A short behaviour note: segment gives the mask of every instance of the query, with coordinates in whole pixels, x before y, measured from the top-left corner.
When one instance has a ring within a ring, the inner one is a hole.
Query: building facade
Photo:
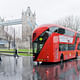
[[[1,26],[0,24],[0,48],[7,48],[8,47],[8,43],[7,36],[8,35],[6,31],[4,30],[4,26]],[[4,20],[4,18],[3,20],[0,16],[0,22],[3,22]]]

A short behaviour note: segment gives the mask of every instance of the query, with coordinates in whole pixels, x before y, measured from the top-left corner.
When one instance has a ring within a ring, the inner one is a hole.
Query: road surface
[[[0,80],[33,80],[33,68],[32,61],[32,57],[28,56],[29,57],[20,57],[16,58],[12,56],[5,56],[1,55],[2,62],[1,60],[0,65]]]

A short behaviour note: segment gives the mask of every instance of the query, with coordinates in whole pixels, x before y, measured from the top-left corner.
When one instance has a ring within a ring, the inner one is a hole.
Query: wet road
[[[1,56],[2,60],[2,62],[0,62],[0,80],[33,80],[33,73],[32,70],[33,72],[32,58],[33,57],[23,57],[15,58],[12,56]]]
[[[67,61],[62,64],[61,63],[48,65],[44,65],[34,66],[33,71],[33,80],[80,80],[80,59],[78,58],[79,59],[75,59]]]
[[[62,64],[60,63],[56,64],[46,65],[33,66],[32,57],[21,57],[17,58],[17,59],[12,56],[1,56],[2,60],[2,62],[0,62],[0,80],[80,80],[80,58],[76,59],[74,59],[67,61]]]

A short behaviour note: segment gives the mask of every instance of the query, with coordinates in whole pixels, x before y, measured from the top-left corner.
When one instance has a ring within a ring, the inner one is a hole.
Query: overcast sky
[[[54,21],[64,17],[70,15],[80,16],[80,0],[0,0],[0,16],[6,18],[6,19],[10,19],[21,18],[22,9],[24,11],[26,10],[28,6],[30,6],[33,13],[34,11],[36,12],[36,16],[37,24],[41,24],[50,23],[54,22]]]

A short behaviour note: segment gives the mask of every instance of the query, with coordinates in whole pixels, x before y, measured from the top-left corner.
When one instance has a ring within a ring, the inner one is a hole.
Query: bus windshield
[[[42,49],[44,44],[48,38],[49,32],[48,34],[48,30],[44,32],[33,42],[33,54],[40,53],[41,49]]]
[[[34,42],[33,45],[33,53],[36,54],[40,52],[43,46],[43,43],[38,42]]]

